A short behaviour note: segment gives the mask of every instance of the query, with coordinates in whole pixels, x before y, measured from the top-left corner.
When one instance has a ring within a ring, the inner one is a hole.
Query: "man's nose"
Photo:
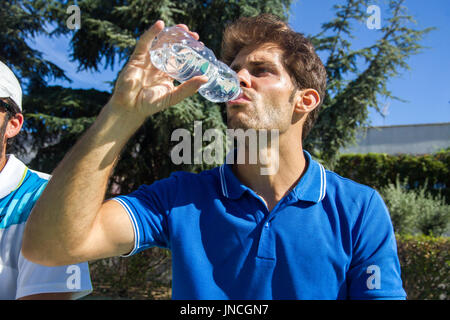
[[[250,74],[247,69],[244,68],[237,72],[238,79],[240,83],[240,86],[246,88],[250,88],[251,86],[251,78]]]

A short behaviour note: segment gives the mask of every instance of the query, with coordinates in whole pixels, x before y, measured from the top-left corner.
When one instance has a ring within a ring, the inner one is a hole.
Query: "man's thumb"
[[[195,94],[199,89],[202,85],[208,82],[208,77],[204,75],[202,76],[196,76],[185,82],[176,87],[172,94],[171,105],[174,105],[180,102],[186,98],[191,96]]]

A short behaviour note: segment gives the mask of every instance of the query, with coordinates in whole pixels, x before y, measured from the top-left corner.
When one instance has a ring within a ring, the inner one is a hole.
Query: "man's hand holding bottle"
[[[147,117],[165,109],[180,102],[184,99],[195,94],[200,87],[209,80],[206,76],[197,76],[177,86],[174,85],[174,80],[166,74],[152,65],[150,58],[149,50],[154,39],[164,29],[164,22],[159,20],[143,34],[137,42],[135,49],[129,60],[120,73],[115,85],[114,91],[112,96],[106,107],[112,109],[109,111],[121,113],[127,116],[135,117],[143,122]],[[197,33],[189,31],[188,26],[180,24],[178,26],[184,29],[193,37],[198,41],[199,37]]]

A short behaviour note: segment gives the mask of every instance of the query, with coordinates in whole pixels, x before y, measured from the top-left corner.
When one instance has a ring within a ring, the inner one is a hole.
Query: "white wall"
[[[450,146],[450,122],[445,123],[408,125],[377,127],[368,128],[365,138],[362,134],[357,135],[357,146],[350,146],[340,151],[343,153],[367,153],[371,152],[376,153],[399,154],[399,153],[420,154],[432,153]]]

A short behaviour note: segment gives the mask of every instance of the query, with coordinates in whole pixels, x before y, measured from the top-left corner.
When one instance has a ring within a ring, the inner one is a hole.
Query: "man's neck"
[[[270,212],[279,201],[293,189],[302,176],[306,168],[306,160],[304,156],[301,142],[298,146],[285,142],[281,136],[278,151],[278,159],[271,157],[268,166],[259,162],[256,164],[248,164],[248,161],[244,164],[233,164],[233,172],[242,183],[250,188],[258,194],[265,202]],[[277,169],[269,174],[260,174],[269,167]],[[272,162],[278,160],[277,165]]]

